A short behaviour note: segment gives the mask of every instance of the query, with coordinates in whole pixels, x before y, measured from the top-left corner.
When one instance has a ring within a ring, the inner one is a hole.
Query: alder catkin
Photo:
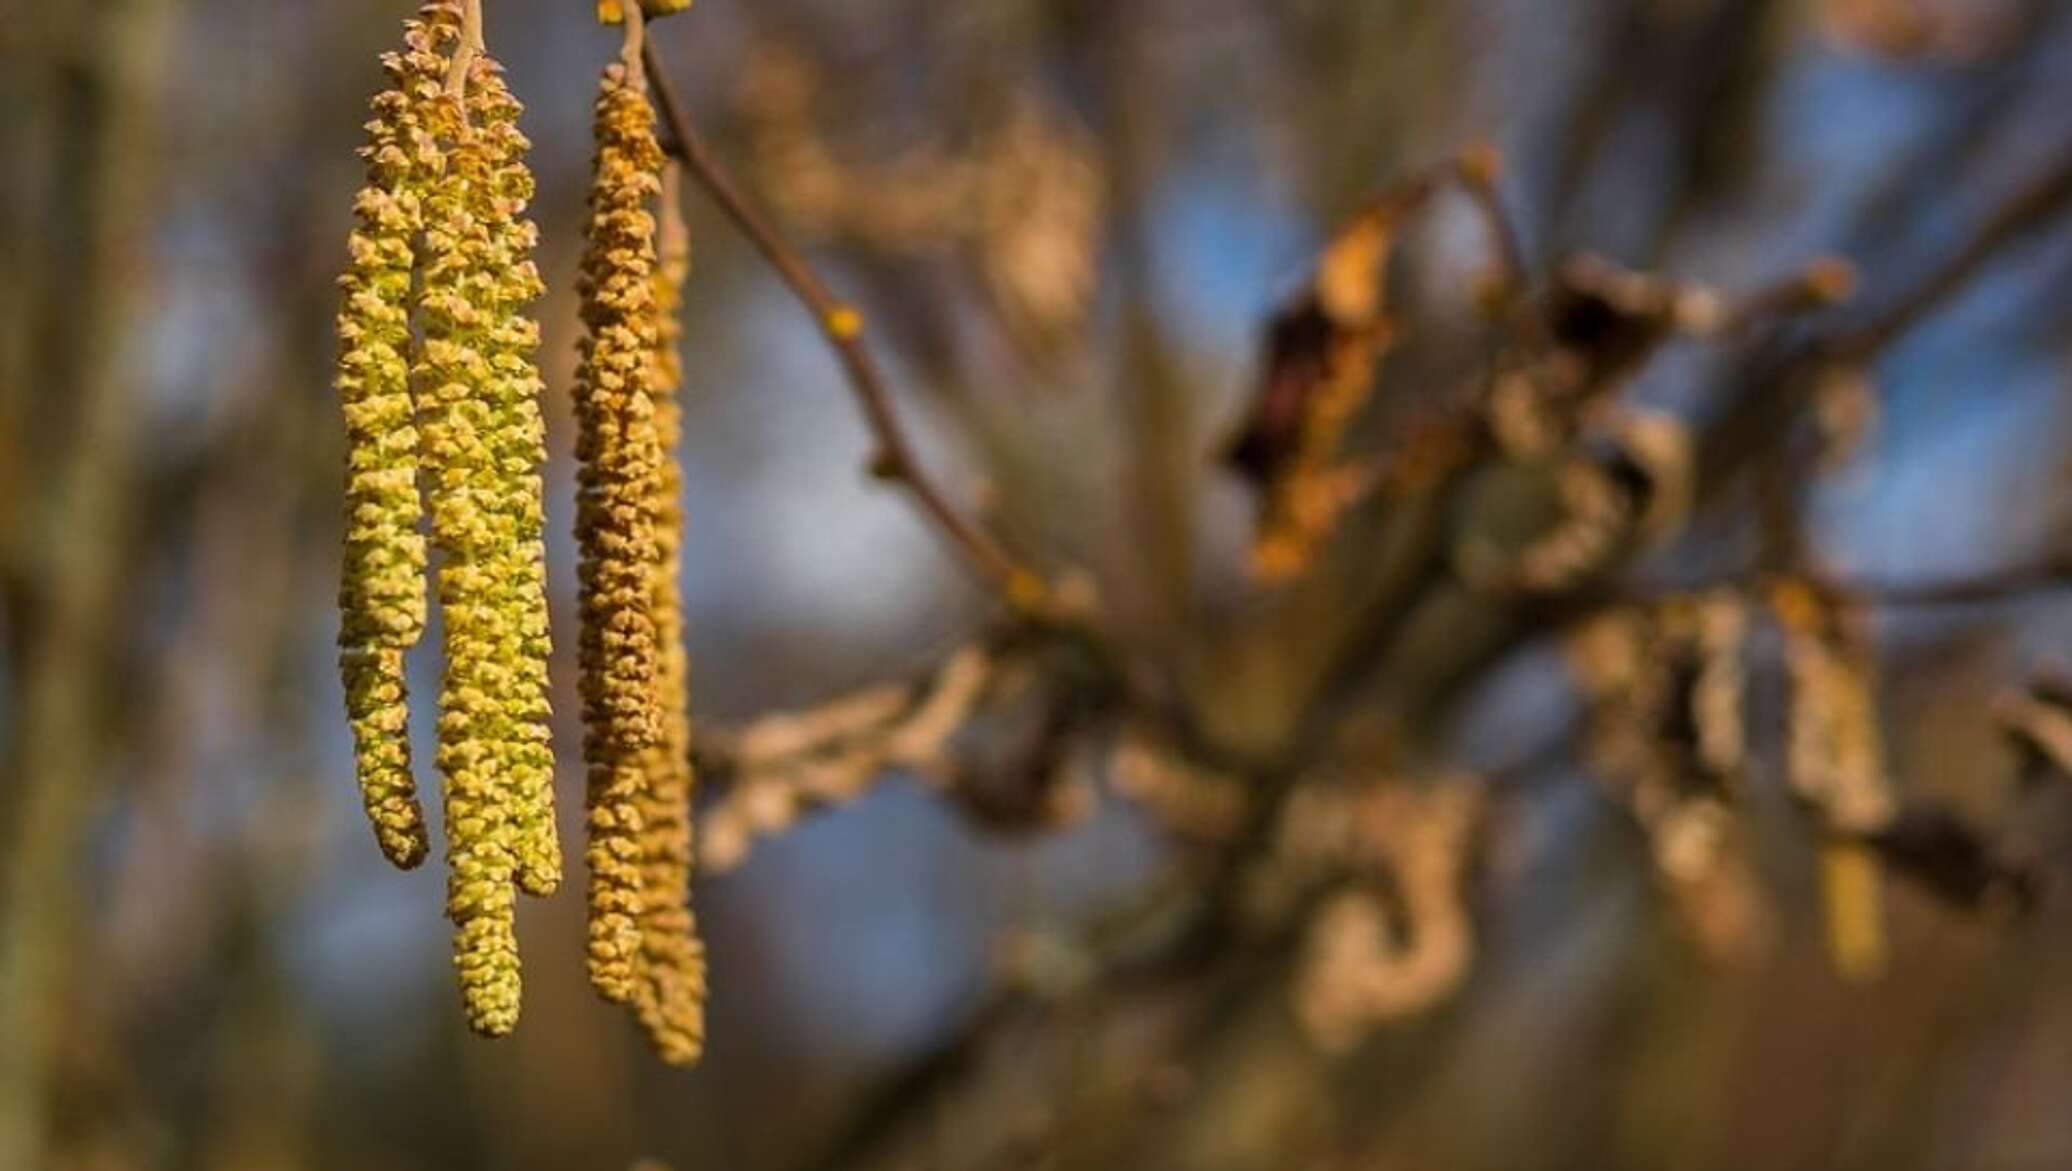
[[[406,25],[404,49],[381,58],[392,87],[373,98],[366,146],[367,184],[358,195],[338,323],[341,350],[336,381],[346,424],[345,532],[340,591],[340,663],[363,801],[381,851],[403,869],[419,865],[429,848],[410,758],[404,652],[418,641],[425,627],[425,547],[418,482],[418,444],[411,384],[413,242],[422,227],[424,192],[444,173],[444,151],[426,124],[427,105],[438,90],[447,50],[459,34],[450,9],[434,7]]]
[[[538,377],[529,356],[536,334],[521,312],[539,293],[539,279],[529,260],[533,230],[518,217],[531,183],[517,178],[524,141],[515,131],[516,101],[504,90],[494,61],[478,55],[467,77],[468,101],[442,91],[431,103],[436,133],[453,141],[446,173],[425,198],[420,305],[424,342],[417,378],[421,452],[430,489],[431,537],[443,556],[438,585],[446,653],[438,758],[444,780],[449,863],[448,914],[455,927],[455,958],[469,1024],[484,1035],[505,1035],[516,1025],[520,1001],[514,881],[547,890],[559,868],[551,846],[552,819],[539,808],[551,785],[538,772],[546,696],[539,691],[546,649],[543,596],[532,596],[540,554]]]
[[[692,868],[691,804],[694,780],[690,759],[691,731],[688,708],[689,669],[680,583],[683,527],[681,470],[676,455],[681,438],[682,363],[678,352],[682,288],[689,269],[689,237],[675,198],[676,173],[673,163],[664,171],[659,209],[658,262],[655,277],[657,340],[651,373],[655,428],[662,459],[653,488],[658,558],[654,567],[654,618],[659,648],[656,687],[659,711],[658,739],[644,754],[647,788],[643,798],[641,952],[635,1008],[658,1053],[671,1064],[691,1064],[702,1054],[704,1035],[705,960],[688,897]]]
[[[589,968],[592,983],[605,998],[622,1003],[635,999],[641,941],[644,753],[658,738],[657,668],[659,647],[654,619],[654,576],[660,561],[654,512],[662,459],[655,428],[650,368],[657,342],[655,307],[655,221],[646,206],[657,193],[662,159],[643,77],[623,63],[613,63],[604,73],[596,106],[596,151],[580,289],[585,329],[575,387],[579,461],[577,521],[581,621],[579,659],[588,776]]]

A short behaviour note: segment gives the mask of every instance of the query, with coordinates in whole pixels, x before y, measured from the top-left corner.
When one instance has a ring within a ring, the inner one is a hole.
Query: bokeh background
[[[0,15],[0,1167],[356,1169],[900,1166],[1287,1168],[2047,1168],[2072,1166],[2072,922],[2061,899],[2002,922],[1893,886],[1889,972],[1851,983],[1829,964],[1806,825],[1771,799],[1762,854],[1775,934],[1759,960],[1720,964],[1684,936],[1653,885],[1645,844],[1562,747],[1576,707],[1551,640],[1519,635],[1427,706],[1416,676],[1383,680],[1375,704],[1411,696],[1426,752],[1504,775],[1504,829],[1477,894],[1478,959],[1465,988],[1340,1060],[1293,1042],[1272,962],[1248,960],[1205,1018],[1231,1028],[1158,1104],[1077,1109],[1137,1001],[1088,998],[973,1058],[1004,940],[1058,940],[1171,876],[1174,847],[1140,812],[1106,794],[1066,829],[1002,837],[901,777],[769,844],[695,893],[713,964],[712,1051],[696,1072],[667,1072],[583,983],[576,891],[522,909],[528,999],[518,1036],[492,1045],[466,1035],[452,988],[438,868],[390,872],[360,822],[333,654],[341,429],[329,384],[335,302],[365,103],[409,5],[328,0],[13,0]],[[2050,0],[971,0],[704,0],[652,30],[692,111],[758,199],[868,317],[932,469],[1042,565],[1084,573],[1133,652],[1161,665],[1213,736],[1253,748],[1287,732],[1331,590],[1275,601],[1242,572],[1253,498],[1215,459],[1257,381],[1259,330],[1363,192],[1482,139],[1503,151],[1502,195],[1538,277],[1578,250],[1730,291],[1758,287],[1827,252],[1858,265],[1860,319],[1893,325],[1861,371],[1875,411],[1797,505],[1792,530],[1823,568],[1900,583],[1962,581],[2065,557],[2072,443],[2066,362],[2072,329],[2072,14]],[[864,475],[871,441],[809,319],[707,204],[695,201],[686,362],[686,577],[697,719],[717,727],[924,669],[986,620],[990,605],[898,494]],[[1987,716],[1994,691],[2068,656],[2067,594],[2031,577],[2022,589],[1876,614],[1889,756],[1902,791],[1940,794],[1985,825],[2004,812],[2016,765]],[[572,618],[570,373],[591,87],[617,42],[578,0],[488,0],[488,38],[527,106],[542,229],[556,625]],[[1747,435],[1748,363],[1714,346],[1675,344],[1624,395]],[[1473,216],[1449,201],[1411,241],[1409,300],[1458,319],[1487,251]],[[1741,565],[1753,489],[1739,470],[1682,539],[1635,572],[1689,581]],[[564,832],[580,799],[575,732],[561,728]],[[571,655],[556,660],[561,712],[573,713]]]

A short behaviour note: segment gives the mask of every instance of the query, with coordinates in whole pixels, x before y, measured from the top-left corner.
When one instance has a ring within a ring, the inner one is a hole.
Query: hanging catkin
[[[589,973],[593,984],[606,999],[627,1004],[635,999],[641,943],[644,752],[658,740],[657,635],[654,619],[654,580],[659,562],[655,512],[661,460],[649,379],[657,338],[655,307],[655,222],[646,205],[658,193],[661,153],[636,56],[607,67],[596,105],[596,150],[580,290],[585,331],[575,389],[580,472],[577,520],[581,622],[579,661],[588,771]]]
[[[533,231],[519,216],[530,183],[519,179],[524,141],[514,127],[517,105],[502,85],[497,64],[477,48],[461,94],[443,89],[428,105],[436,134],[452,142],[446,171],[425,198],[419,308],[425,345],[415,374],[424,470],[430,490],[432,539],[444,557],[437,585],[446,635],[438,759],[444,780],[449,869],[447,912],[455,927],[455,961],[470,1026],[487,1035],[508,1034],[518,1019],[520,988],[513,885],[523,874],[528,889],[548,889],[557,870],[547,781],[540,771],[545,697],[539,692],[546,649],[544,599],[536,589],[540,542],[538,377],[530,359],[534,335],[521,310],[539,294],[539,279],[529,260]]]
[[[640,1019],[661,1057],[674,1064],[693,1064],[702,1053],[704,1034],[705,962],[688,896],[692,867],[691,801],[694,781],[690,760],[691,732],[688,710],[688,665],[680,581],[683,536],[682,477],[676,454],[681,438],[682,363],[679,353],[681,296],[689,265],[689,236],[677,200],[678,171],[672,162],[663,171],[659,208],[658,261],[655,279],[657,342],[651,370],[655,428],[662,459],[654,484],[658,558],[654,568],[654,620],[660,651],[657,665],[658,737],[645,754],[646,791],[642,801],[642,889],[640,978],[635,1004]]]
[[[447,53],[458,38],[458,12],[449,5],[433,5],[406,26],[404,49],[381,58],[393,86],[373,99],[366,146],[367,184],[358,195],[338,327],[341,349],[337,379],[346,425],[346,524],[340,592],[340,662],[356,749],[356,770],[368,816],[382,852],[398,867],[415,867],[428,853],[427,837],[413,779],[408,738],[404,654],[421,637],[425,624],[425,545],[420,526],[418,442],[410,380],[413,351],[410,319],[414,240],[423,227],[423,199],[445,168],[444,151],[427,126],[428,107],[440,94]]]
[[[535,185],[523,157],[531,145],[516,125],[521,109],[495,61],[482,55],[474,60],[466,107],[483,147],[484,175],[469,188],[469,210],[483,226],[490,246],[484,260],[497,278],[490,287],[493,308],[486,318],[481,347],[489,366],[485,400],[492,423],[487,435],[493,465],[492,490],[497,513],[510,528],[495,548],[503,658],[514,667],[502,693],[505,765],[517,803],[516,882],[527,893],[542,897],[557,888],[563,863],[554,818],[548,662],[550,648],[546,591],[542,467],[545,461],[545,431],[538,401],[544,386],[536,363],[540,327],[525,311],[545,290],[532,258],[539,232],[524,215]]]

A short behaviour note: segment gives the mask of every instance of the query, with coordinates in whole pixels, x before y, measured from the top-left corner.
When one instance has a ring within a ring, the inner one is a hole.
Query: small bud
[[[1839,257],[1823,257],[1810,264],[1802,276],[1803,286],[1809,295],[1821,303],[1832,305],[1844,303],[1853,297],[1858,285],[1858,272],[1853,264]]]

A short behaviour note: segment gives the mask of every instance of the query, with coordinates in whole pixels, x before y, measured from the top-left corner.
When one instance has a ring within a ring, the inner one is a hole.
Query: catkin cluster
[[[553,818],[546,663],[549,649],[545,590],[537,327],[526,314],[543,289],[531,259],[537,231],[523,214],[533,192],[515,102],[495,61],[465,40],[463,9],[455,0],[434,0],[407,26],[405,50],[384,60],[395,87],[377,98],[369,148],[370,176],[348,275],[340,379],[348,423],[348,527],[342,600],[342,658],[368,810],[385,853],[401,865],[415,864],[428,849],[412,786],[405,729],[402,653],[423,630],[424,514],[441,560],[438,587],[446,643],[437,757],[444,784],[449,870],[448,909],[467,1019],[478,1032],[500,1036],[514,1028],[520,1007],[514,889],[545,895],[557,884],[561,865]]]
[[[704,963],[686,900],[691,865],[689,739],[680,598],[680,480],[672,458],[681,427],[674,397],[680,377],[673,317],[688,259],[680,231],[673,234],[670,256],[658,257],[656,216],[648,209],[661,191],[663,162],[644,76],[632,54],[604,73],[596,106],[596,152],[580,286],[585,331],[576,382],[581,693],[585,728],[589,886],[588,968],[592,984],[607,1000],[631,1005],[666,1059],[687,1064],[702,1051]]]

